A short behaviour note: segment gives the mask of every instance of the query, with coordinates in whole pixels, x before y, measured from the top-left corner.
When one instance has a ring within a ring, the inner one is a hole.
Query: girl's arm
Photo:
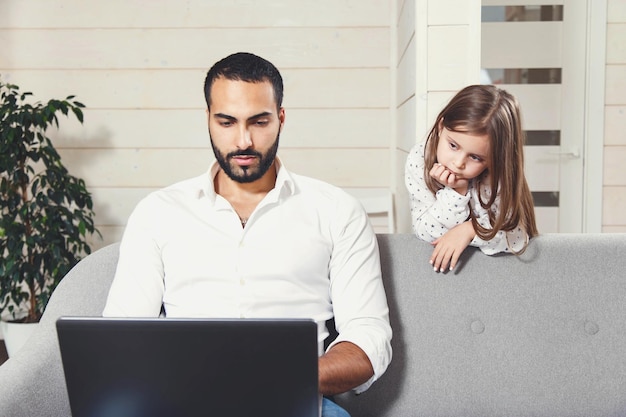
[[[413,147],[407,158],[405,169],[405,183],[409,196],[413,230],[418,237],[430,243],[442,236],[451,229],[468,219],[470,195],[461,195],[451,188],[447,187],[442,188],[434,195],[428,188],[424,179],[424,142]]]

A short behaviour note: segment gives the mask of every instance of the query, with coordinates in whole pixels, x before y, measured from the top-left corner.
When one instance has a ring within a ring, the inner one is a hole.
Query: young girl
[[[425,142],[416,145],[407,157],[405,182],[409,192],[413,229],[418,237],[434,244],[434,250],[430,260],[436,272],[454,268],[461,254],[468,245],[477,246],[487,255],[503,252],[520,253],[524,251],[530,238],[538,234],[535,219],[532,197],[524,175],[523,150],[524,139],[518,102],[510,93],[491,85],[473,85],[460,90],[439,114]]]

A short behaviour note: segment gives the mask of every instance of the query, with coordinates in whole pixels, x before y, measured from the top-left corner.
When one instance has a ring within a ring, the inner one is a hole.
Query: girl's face
[[[490,142],[488,135],[472,135],[467,133],[455,131],[451,131],[442,126],[437,147],[437,161],[444,166],[455,175],[457,180],[462,179],[468,180],[478,177],[489,166]]]

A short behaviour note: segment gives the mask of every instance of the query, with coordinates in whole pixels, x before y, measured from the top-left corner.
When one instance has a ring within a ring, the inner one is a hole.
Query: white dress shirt
[[[334,316],[339,335],[333,344],[346,340],[360,347],[370,359],[375,375],[355,391],[362,392],[385,371],[391,359],[391,330],[388,319],[388,307],[382,282],[377,241],[367,215],[358,201],[340,189],[323,182],[288,172],[277,157],[277,178],[275,186],[256,207],[244,228],[237,214],[228,202],[214,191],[213,181],[220,168],[215,162],[207,174],[187,180],[150,194],[138,204],[128,221],[121,244],[118,266],[103,315],[111,317],[158,317],[162,304],[167,317],[311,318],[317,321],[320,350],[328,333],[325,322]]]
[[[492,228],[487,210],[481,206],[477,190],[470,184],[467,195],[461,195],[453,189],[446,186],[437,191],[436,195],[432,193],[426,184],[424,177],[424,157],[425,141],[414,145],[407,158],[405,168],[405,184],[409,194],[413,230],[418,237],[426,241],[431,242],[442,236],[452,228],[468,220],[471,208],[479,224],[488,229]],[[476,236],[470,244],[479,247],[483,253],[490,255],[502,252],[509,252],[512,248],[516,253],[523,249],[527,242],[527,235],[520,227],[508,232],[498,231],[494,238],[488,241],[483,240]],[[483,201],[487,200],[491,193],[490,188],[482,186]],[[498,196],[491,208],[492,212],[497,213],[500,201]]]

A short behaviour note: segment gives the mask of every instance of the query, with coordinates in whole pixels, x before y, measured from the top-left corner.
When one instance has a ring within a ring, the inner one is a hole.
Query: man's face
[[[284,121],[284,109],[277,109],[272,86],[269,82],[252,83],[218,78],[211,87],[211,104],[207,111],[209,132],[214,153],[221,168],[232,180],[242,183],[250,183],[262,178],[272,165],[277,152],[280,132]]]

